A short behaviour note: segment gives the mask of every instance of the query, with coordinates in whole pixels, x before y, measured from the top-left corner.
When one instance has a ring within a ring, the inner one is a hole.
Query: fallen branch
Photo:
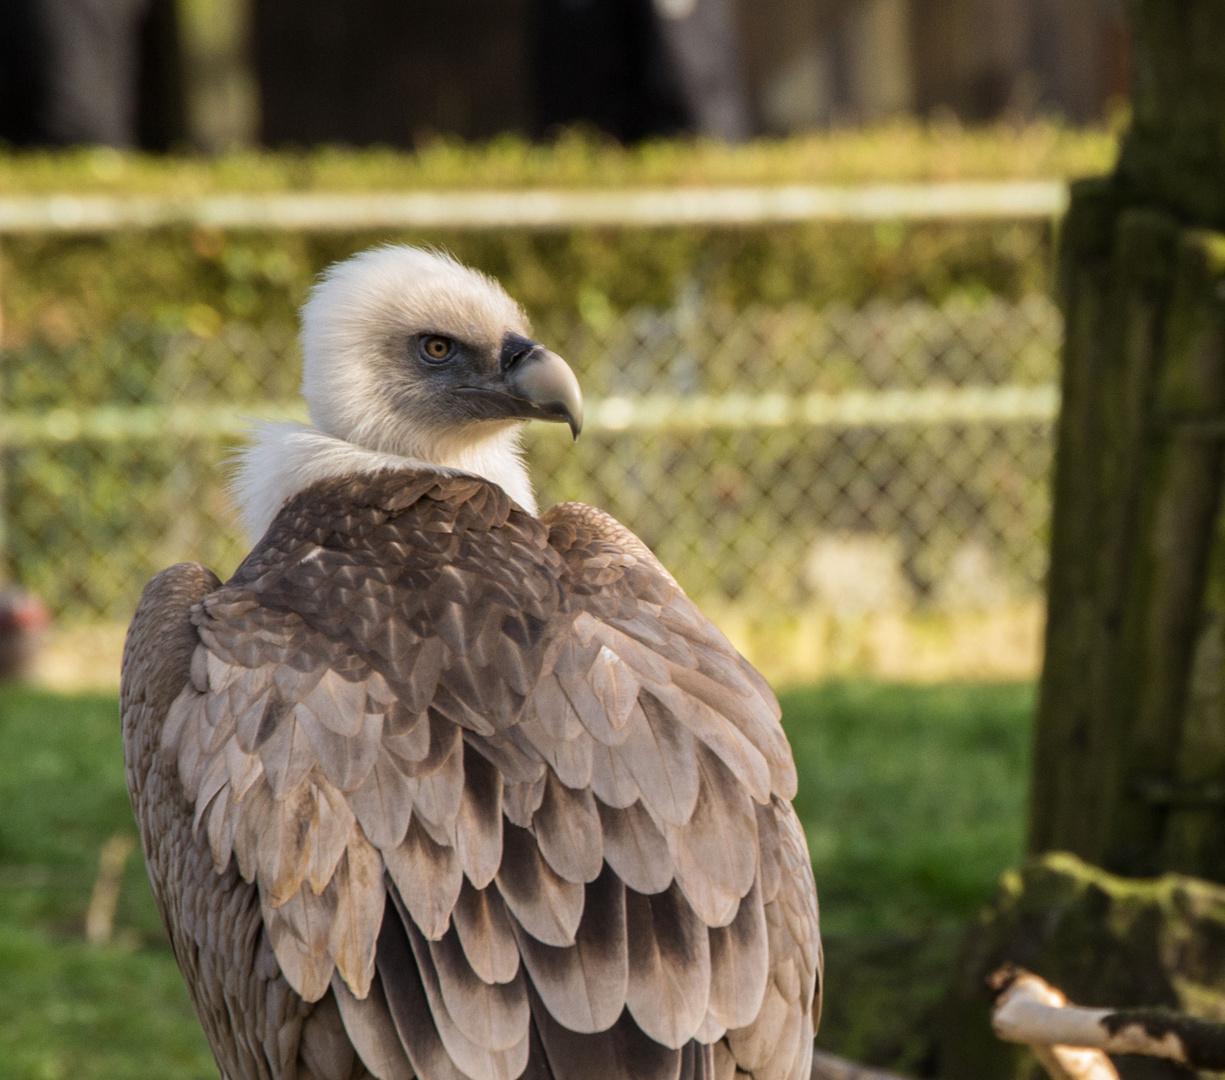
[[[1037,976],[1018,967],[1006,966],[993,974],[988,983],[997,995],[992,1021],[994,1032],[1003,1040],[1029,1044],[1055,1080],[1112,1080],[1118,1076],[1106,1055],[1141,1055],[1166,1059],[1193,1069],[1213,1071],[1225,1070],[1225,1025],[1197,1019],[1163,1009],[1149,1008],[1108,1009],[1070,1006],[1062,993]]]
[[[120,833],[108,838],[101,851],[99,872],[95,881],[85,920],[86,939],[93,944],[105,944],[111,939],[120,892],[124,867],[134,845],[133,837]]]
[[[810,1080],[906,1080],[903,1077],[856,1063],[829,1053],[814,1049]]]

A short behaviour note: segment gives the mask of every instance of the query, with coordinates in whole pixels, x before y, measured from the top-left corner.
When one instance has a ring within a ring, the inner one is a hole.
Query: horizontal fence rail
[[[1050,422],[1058,412],[1059,390],[1053,385],[1029,386],[960,387],[788,396],[780,394],[612,397],[585,402],[584,431],[597,432],[725,430],[798,426],[844,430],[912,425],[975,424],[1020,421]],[[0,431],[0,448],[78,440],[113,441],[166,438],[191,439],[240,436],[259,421],[307,421],[305,407],[271,403],[254,403],[240,406],[140,405],[51,410],[39,413],[6,415]]]
[[[796,185],[759,187],[490,191],[341,194],[319,193],[297,194],[208,195],[199,197],[70,195],[0,197],[0,234],[38,232],[85,233],[178,226],[207,226],[221,229],[334,231],[384,228],[515,229],[561,229],[586,226],[620,227],[730,226],[813,221],[867,222],[901,220],[1043,219],[1061,216],[1068,203],[1067,185],[1058,181],[1009,181],[845,186]]]

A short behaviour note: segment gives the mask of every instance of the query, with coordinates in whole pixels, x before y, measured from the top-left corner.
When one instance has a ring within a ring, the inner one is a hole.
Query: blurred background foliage
[[[62,621],[109,619],[98,669],[113,680],[121,631],[142,582],[165,563],[192,556],[228,573],[244,550],[222,482],[236,432],[210,432],[208,411],[292,409],[299,375],[295,313],[322,267],[374,242],[431,243],[497,276],[529,310],[539,336],[574,362],[589,394],[760,395],[1048,390],[1049,413],[1000,422],[589,432],[572,448],[553,431],[532,432],[528,446],[545,501],[578,496],[604,505],[643,534],[726,631],[774,676],[805,679],[781,696],[821,898],[828,965],[822,1047],[917,1076],[937,1074],[933,1034],[962,931],[1003,870],[1020,860],[1033,693],[1030,684],[925,686],[815,681],[843,669],[931,679],[900,624],[922,624],[937,652],[964,648],[975,677],[1034,675],[1041,641],[1051,429],[1062,322],[1052,299],[1058,223],[1050,220],[705,228],[306,233],[180,229],[88,235],[5,235],[0,242],[0,571],[45,595]],[[0,139],[25,150],[0,149],[0,197],[78,194],[180,198],[217,194],[1066,179],[1109,172],[1116,158],[1130,55],[1120,0],[352,0],[153,0],[83,6],[70,0],[15,0],[0,7]],[[85,914],[107,842],[131,835],[114,696],[0,687],[0,1073],[30,1080],[184,1080],[215,1075],[137,858],[128,860],[109,942],[83,941]],[[63,13],[56,48],[32,48],[11,30],[34,9]],[[680,111],[623,121],[660,76],[681,92]],[[803,645],[781,666],[782,638],[744,635],[745,599]],[[711,49],[718,90],[739,100],[720,119],[692,90]],[[85,636],[62,638],[63,681],[92,681]],[[20,83],[31,73],[62,90],[59,115]],[[180,406],[191,423],[167,433],[164,417]],[[79,21],[91,11],[112,33]]]
[[[212,434],[206,422],[164,438],[75,435],[78,412],[97,408],[222,407],[256,416],[297,407],[296,312],[322,268],[370,245],[389,241],[435,245],[497,277],[531,315],[536,335],[567,355],[591,398],[620,394],[801,394],[972,385],[1052,386],[1061,325],[1050,302],[1056,229],[1053,220],[993,220],[716,227],[379,232],[224,231],[200,227],[82,234],[12,233],[0,241],[0,406],[13,422],[34,417],[44,435],[9,444],[3,461],[6,570],[68,618],[126,619],[141,583],[162,565],[190,556],[228,574],[244,550],[224,490],[224,462],[238,445],[233,426]],[[675,431],[626,433],[593,430],[572,450],[550,430],[528,433],[544,501],[578,497],[602,504],[638,530],[704,604],[757,604],[754,615],[792,613],[807,602],[803,568],[815,535],[824,529],[868,530],[900,541],[906,592],[929,601],[964,541],[987,543],[1006,591],[1029,601],[1045,569],[1047,428],[1042,424],[954,429]],[[1107,165],[1115,151],[1112,135],[1045,124],[976,131],[916,124],[746,146],[659,141],[624,150],[592,136],[573,135],[546,149],[508,137],[483,148],[440,142],[417,156],[375,150],[160,160],[103,149],[0,157],[0,191],[145,191],[165,196],[232,190],[362,190],[467,184],[708,183],[772,179],[828,180],[1065,176]]]
[[[679,185],[884,182],[1071,178],[1108,172],[1117,157],[1119,132],[1126,126],[1126,113],[1118,112],[1107,125],[1081,129],[1047,117],[1028,122],[965,127],[951,119],[932,122],[901,119],[872,127],[808,133],[735,145],[711,139],[655,139],[627,147],[583,126],[563,131],[548,142],[533,142],[511,133],[477,144],[439,134],[411,153],[384,147],[357,149],[334,146],[272,152],[233,150],[213,157],[144,154],[107,148],[0,150],[0,194],[56,192],[197,195],[213,192],[329,191]]]

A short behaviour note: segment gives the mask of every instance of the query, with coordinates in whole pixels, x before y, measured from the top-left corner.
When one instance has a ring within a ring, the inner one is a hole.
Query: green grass
[[[858,683],[838,683],[783,693],[784,722],[798,766],[801,786],[795,804],[805,826],[821,897],[824,927],[831,934],[915,930],[946,918],[967,919],[990,895],[1000,873],[1021,858],[1033,690],[1027,685],[960,685],[928,687]]]
[[[911,687],[837,683],[783,694],[785,721],[801,773],[799,807],[814,856],[827,948],[827,1010],[821,1045],[867,1060],[920,1069],[927,1051],[926,1035],[964,922],[991,893],[999,872],[1020,860],[1032,690],[1026,686]],[[124,880],[114,944],[98,948],[83,941],[83,922],[102,844],[117,832],[135,833],[124,786],[116,702],[108,696],[60,696],[28,689],[0,688],[0,1080],[185,1080],[216,1075],[160,924],[139,859],[132,858]]]
[[[138,857],[129,860],[117,909],[115,943],[101,948],[84,942],[83,924],[103,842],[117,833],[136,834],[125,788],[116,699],[110,696],[62,696],[16,688],[0,688],[0,1079],[9,1080],[183,1080],[216,1076],[216,1071],[175,964]]]
[[[818,1044],[856,1060],[926,1076],[932,1059],[934,1027],[966,922],[991,896],[1001,871],[1021,861],[1033,697],[1030,685],[958,685],[926,687],[842,682],[781,694],[785,724],[797,762],[801,786],[795,803],[807,831],[820,898],[827,967],[824,1017]]]

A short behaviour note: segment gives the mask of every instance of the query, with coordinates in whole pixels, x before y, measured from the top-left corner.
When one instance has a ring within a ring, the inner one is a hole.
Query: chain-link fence
[[[575,498],[607,508],[651,545],[696,599],[716,610],[776,621],[815,611],[844,621],[887,613],[908,617],[1037,606],[1046,561],[1049,475],[1061,319],[1049,297],[956,296],[945,301],[730,308],[711,302],[696,285],[682,290],[671,307],[591,312],[549,345],[572,362],[588,399],[589,423],[576,446],[550,425],[531,428],[527,446],[542,505]],[[126,322],[63,349],[27,347],[6,357],[3,411],[3,553],[8,572],[66,617],[126,621],[147,577],[174,560],[198,559],[227,574],[246,551],[226,492],[227,460],[241,441],[245,417],[297,415],[300,360],[291,323],[199,318],[186,329],[159,330],[155,322]],[[48,364],[64,371],[64,381],[47,390]]]

